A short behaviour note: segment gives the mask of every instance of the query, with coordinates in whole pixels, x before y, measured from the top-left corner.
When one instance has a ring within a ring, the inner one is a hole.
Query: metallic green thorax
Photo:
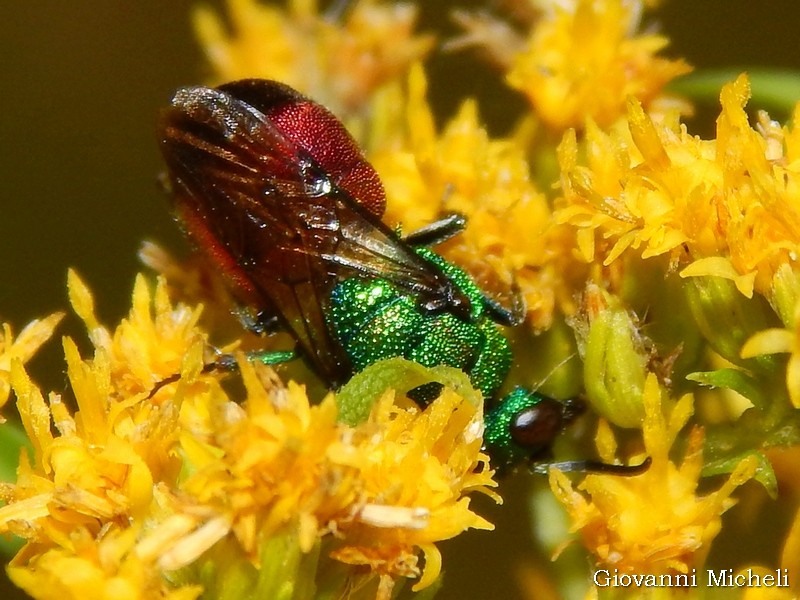
[[[331,296],[330,310],[327,317],[332,330],[351,362],[354,372],[358,373],[381,360],[400,357],[428,368],[442,366],[457,368],[467,374],[473,387],[483,395],[488,411],[485,415],[484,447],[492,459],[492,466],[502,471],[547,452],[550,443],[562,426],[562,404],[519,387],[499,401],[495,395],[510,369],[512,357],[508,342],[499,326],[487,313],[483,293],[463,270],[447,262],[429,249],[420,247],[414,250],[422,257],[438,265],[471,301],[471,319],[467,321],[448,312],[429,314],[419,307],[419,300],[385,279],[349,278],[336,285]],[[519,417],[526,413],[535,415],[533,423],[520,427]],[[524,441],[513,438],[521,434],[525,436]]]
[[[336,285],[332,293],[328,318],[337,338],[351,361],[355,373],[380,360],[395,357],[402,357],[428,367],[445,365],[460,369],[468,373],[473,386],[489,399],[504,380],[510,367],[512,357],[508,342],[494,321],[485,314],[484,299],[480,290],[463,270],[449,263],[427,248],[415,248],[417,254],[439,266],[468,297],[472,304],[472,320],[467,322],[449,313],[427,314],[418,305],[417,300],[386,280],[350,278]]]

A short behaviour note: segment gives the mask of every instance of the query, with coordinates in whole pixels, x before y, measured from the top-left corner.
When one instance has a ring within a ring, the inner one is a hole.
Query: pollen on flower
[[[202,594],[202,588],[197,585],[184,586],[171,589],[154,563],[142,560],[136,551],[137,528],[113,529],[95,540],[79,527],[74,527],[70,537],[70,546],[50,548],[31,558],[20,554],[8,568],[9,578],[32,597],[53,600],[68,598],[123,598],[134,600],[158,597],[167,600],[193,600]],[[23,558],[30,558],[30,563],[25,566]]]
[[[106,521],[133,517],[142,513],[151,501],[153,481],[174,479],[180,467],[173,454],[179,421],[179,406],[169,399],[148,398],[147,394],[159,380],[180,371],[196,374],[202,369],[202,354],[192,348],[202,348],[203,337],[192,328],[197,315],[184,307],[173,308],[164,294],[163,281],[152,299],[143,278],[136,282],[131,315],[112,332],[100,325],[94,314],[92,295],[75,274],[69,276],[70,295],[74,307],[87,324],[95,349],[94,357],[84,362],[75,343],[69,337],[64,340],[67,374],[78,411],[71,413],[59,394],[51,394],[47,400],[29,378],[19,360],[12,361],[11,378],[22,423],[34,448],[33,463],[23,455],[16,485],[3,487],[3,496],[10,504],[0,509],[2,529],[23,535],[32,527],[51,534],[54,543],[62,542],[73,522],[82,524],[92,536],[98,533]],[[34,502],[40,507],[47,507],[43,513],[32,505],[35,516],[22,523],[14,514],[18,502]]]
[[[188,380],[202,368],[202,353],[203,335],[193,329],[198,311],[172,306],[165,295],[162,281],[153,296],[142,278],[136,280],[131,315],[111,332],[95,318],[92,295],[74,273],[69,274],[69,289],[73,306],[86,323],[95,346],[94,357],[83,361],[75,343],[68,337],[64,342],[68,379],[77,410],[72,413],[60,394],[51,393],[47,400],[24,371],[20,360],[11,361],[11,382],[17,397],[17,409],[34,450],[32,459],[22,453],[16,484],[4,483],[0,491],[7,504],[0,509],[0,529],[29,540],[15,560],[12,578],[35,597],[54,597],[52,590],[69,589],[79,598],[99,589],[136,590],[132,597],[160,588],[167,597],[196,597],[197,590],[187,593],[168,585],[154,561],[140,561],[122,549],[117,555],[110,548],[129,548],[138,535],[123,524],[142,525],[152,506],[156,482],[174,484],[182,466],[174,455],[180,426],[180,402],[163,394],[148,399],[148,393],[159,379],[184,369]],[[120,559],[120,564],[103,563]]]
[[[678,400],[670,410],[662,402],[663,391],[652,373],[647,379],[644,394],[645,416],[643,428],[645,454],[653,460],[649,469],[641,475],[630,477],[589,474],[575,489],[565,475],[555,470],[550,473],[551,488],[570,516],[573,531],[578,532],[585,547],[592,552],[598,564],[629,573],[685,573],[702,563],[721,526],[721,515],[736,502],[730,496],[736,488],[754,476],[756,467],[755,457],[749,457],[741,461],[725,483],[716,491],[700,496],[697,489],[703,462],[702,452],[703,434],[699,428],[691,428],[683,458],[679,463],[670,461],[669,452],[692,413],[692,398],[688,395]],[[601,428],[598,435],[598,448],[604,461],[614,460],[615,448],[607,428]]]

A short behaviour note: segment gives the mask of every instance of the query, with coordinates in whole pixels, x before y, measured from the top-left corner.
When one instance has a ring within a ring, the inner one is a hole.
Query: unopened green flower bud
[[[617,299],[596,288],[587,291],[587,301],[589,322],[588,333],[585,340],[584,369],[584,381],[587,399],[595,410],[611,422],[622,427],[639,427],[644,415],[642,396],[646,374],[647,355],[643,348],[638,328],[627,311],[622,308]]]
[[[703,276],[687,278],[685,288],[691,312],[701,333],[715,351],[728,361],[741,366],[753,366],[752,362],[765,363],[773,361],[767,356],[745,360],[740,355],[743,344],[756,332],[780,325],[763,297],[757,294],[749,299],[738,291],[733,281],[722,277]]]
[[[797,310],[798,300],[800,300],[800,277],[792,268],[789,264],[783,263],[776,271],[773,277],[769,295],[769,300],[770,304],[780,318],[786,328],[793,329],[795,325],[795,317]]]

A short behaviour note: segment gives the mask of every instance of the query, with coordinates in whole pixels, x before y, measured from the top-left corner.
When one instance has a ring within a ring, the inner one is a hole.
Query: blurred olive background
[[[134,274],[140,270],[136,252],[143,239],[152,239],[180,249],[182,242],[157,183],[160,163],[154,130],[155,115],[177,86],[202,82],[207,71],[187,17],[193,1],[126,0],[55,1],[3,0],[0,6],[0,123],[0,320],[12,323],[17,331],[31,319],[68,307],[65,286],[67,267],[76,268],[96,293],[99,316],[113,325],[126,311]],[[666,3],[654,20],[674,42],[668,52],[701,67],[764,65],[800,69],[798,34],[800,4],[794,0],[676,0]],[[519,560],[531,556],[525,502],[533,477],[520,476],[504,486],[505,507],[485,509],[498,526],[497,534],[473,533],[444,547],[449,582],[440,598],[521,598],[513,579]],[[509,126],[509,105],[523,107],[521,99],[487,84],[493,74],[464,54],[436,56],[431,63],[431,91],[440,117],[454,110],[458,92],[477,95],[492,130],[500,133]],[[44,388],[60,391],[66,387],[58,338],[31,363],[31,372]],[[423,1],[423,28],[445,22],[448,9],[477,2]],[[58,334],[83,335],[73,315],[60,328]],[[0,597],[9,597],[0,586]]]

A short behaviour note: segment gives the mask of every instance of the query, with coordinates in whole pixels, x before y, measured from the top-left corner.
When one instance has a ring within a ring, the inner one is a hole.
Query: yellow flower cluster
[[[677,464],[670,461],[669,451],[692,414],[692,398],[688,394],[669,407],[655,376],[651,374],[645,384],[643,403],[645,414],[643,424],[644,452],[639,458],[650,457],[652,463],[644,474],[629,478],[617,478],[604,475],[588,475],[578,487],[583,493],[576,491],[565,475],[555,470],[551,471],[550,480],[554,492],[570,514],[574,531],[579,531],[584,545],[593,552],[601,568],[612,568],[624,573],[651,574],[687,573],[702,564],[712,541],[721,528],[720,515],[735,503],[730,497],[735,488],[754,476],[757,464],[753,456],[741,461],[722,488],[702,496],[697,489],[703,465],[703,433],[697,426],[689,432],[682,462]],[[600,454],[607,461],[613,460],[617,448],[609,428],[603,423],[598,432],[597,443]]]
[[[502,296],[514,287],[525,301],[528,322],[537,332],[551,327],[555,314],[575,312],[574,295],[586,277],[585,268],[570,257],[575,235],[552,219],[551,200],[533,181],[529,159],[530,133],[492,140],[480,122],[476,104],[468,99],[440,133],[435,127],[422,71],[411,66],[425,55],[433,40],[428,36],[413,36],[414,13],[410,5],[358,1],[339,25],[319,14],[314,3],[291,2],[286,10],[245,0],[231,0],[227,5],[233,32],[227,37],[219,18],[204,9],[197,12],[198,33],[220,81],[249,77],[275,78],[296,87],[344,118],[365,145],[368,157],[380,174],[387,191],[387,222],[401,223],[407,232],[429,223],[447,212],[462,212],[470,221],[465,234],[442,248],[443,255],[466,268],[488,290]],[[546,121],[548,112],[556,116],[548,124],[559,132],[569,126],[583,126],[583,118],[618,120],[630,95],[668,109],[681,104],[662,95],[663,85],[689,69],[682,61],[673,62],[656,56],[666,43],[662,37],[648,35],[637,37],[636,30],[641,9],[620,0],[583,1],[566,8],[559,3],[541,3],[545,17],[530,20],[530,42],[482,36],[475,43],[495,53],[512,47],[511,59],[500,61],[510,80],[519,81],[531,95],[543,93],[542,106],[534,100],[534,115]],[[366,62],[380,66],[381,77],[366,76],[353,67]],[[355,46],[362,58],[341,61],[343,43]],[[370,111],[367,121],[350,119],[355,106]],[[459,12],[462,22],[483,22],[487,18]],[[554,173],[545,171],[535,178],[550,186]],[[499,21],[484,24],[491,31],[505,30]],[[352,89],[362,85],[357,101],[348,100]],[[411,71],[406,91],[396,85]],[[553,160],[543,153],[536,161],[549,165]],[[556,74],[547,61],[563,61]]]
[[[260,537],[274,535],[289,524],[297,524],[300,550],[310,552],[321,533],[332,533],[338,538],[331,556],[348,564],[366,566],[383,576],[417,577],[420,573],[416,557],[417,547],[425,551],[426,571],[418,586],[424,588],[437,578],[441,561],[434,542],[454,536],[468,528],[492,529],[490,524],[470,511],[464,493],[494,485],[486,469],[474,474],[473,469],[487,460],[480,453],[481,438],[464,439],[477,415],[477,407],[448,392],[423,412],[396,408],[390,391],[376,403],[370,419],[360,427],[350,428],[337,423],[337,407],[332,395],[316,406],[310,406],[303,390],[296,383],[284,388],[267,374],[242,363],[241,367],[248,400],[243,408],[227,406],[225,417],[210,419],[207,443],[192,439],[183,444],[189,464],[196,470],[181,488],[201,505],[211,507],[229,522],[231,530],[247,555],[257,557]]]
[[[681,102],[664,94],[663,87],[673,79],[690,71],[690,67],[682,60],[670,60],[656,55],[669,43],[666,37],[639,32],[642,7],[640,3],[620,0],[577,0],[573,2],[541,2],[541,10],[520,50],[510,58],[506,75],[509,85],[525,94],[533,106],[535,115],[550,128],[560,132],[570,127],[583,128],[588,118],[602,126],[609,126],[623,116],[627,99],[632,96],[654,111],[683,107]]]
[[[798,129],[782,128],[762,115],[758,129],[750,127],[744,107],[749,95],[748,79],[744,76],[724,88],[721,96],[722,112],[718,121],[716,140],[705,141],[691,135],[677,121],[656,123],[634,100],[629,105],[628,130],[616,129],[608,132],[592,125],[586,132],[587,166],[578,165],[578,149],[574,135],[565,139],[559,152],[565,203],[555,217],[576,227],[581,251],[586,261],[599,257],[608,265],[629,248],[640,251],[643,258],[666,254],[675,266],[688,264],[682,276],[715,276],[733,280],[742,293],[750,298],[754,289],[766,295],[778,267],[790,261],[800,250],[800,205],[798,194]]]
[[[340,24],[336,13],[325,14],[319,11],[316,0],[289,0],[287,8],[261,3],[254,0],[229,0],[226,4],[230,31],[226,31],[226,22],[208,7],[197,6],[194,13],[196,28],[218,83],[253,77],[271,78],[285,83],[310,95],[344,117],[362,110],[378,88],[405,72],[409,64],[423,57],[433,47],[432,36],[414,34],[418,8],[409,3],[385,3],[372,0],[358,2],[347,8]]]
[[[313,407],[299,384],[283,385],[268,367],[240,363],[245,392],[243,406],[233,402],[220,385],[218,373],[203,373],[204,334],[195,326],[200,310],[170,303],[162,280],[152,294],[143,278],[137,278],[130,315],[111,332],[96,321],[91,294],[73,273],[68,284],[73,307],[86,323],[95,348],[92,360],[82,360],[72,339],[64,339],[67,372],[78,410],[71,412],[59,393],[45,399],[26,374],[18,357],[11,361],[11,379],[23,423],[35,450],[32,463],[23,455],[16,483],[0,487],[6,506],[0,509],[0,531],[13,532],[28,541],[8,571],[15,582],[36,598],[153,597],[194,598],[203,591],[196,578],[178,575],[198,561],[217,544],[224,544],[246,564],[257,565],[270,538],[293,531],[301,554],[308,554],[323,541],[327,555],[320,558],[355,566],[351,578],[363,567],[380,576],[379,597],[388,597],[396,577],[421,577],[416,587],[425,587],[437,579],[441,562],[435,543],[471,528],[492,529],[490,524],[470,511],[466,493],[495,486],[481,448],[479,407],[449,392],[422,411],[395,407],[390,390],[375,405],[368,421],[354,427],[339,423],[333,395]],[[424,575],[416,560],[420,549],[425,555]],[[218,574],[227,581],[232,573]]]

